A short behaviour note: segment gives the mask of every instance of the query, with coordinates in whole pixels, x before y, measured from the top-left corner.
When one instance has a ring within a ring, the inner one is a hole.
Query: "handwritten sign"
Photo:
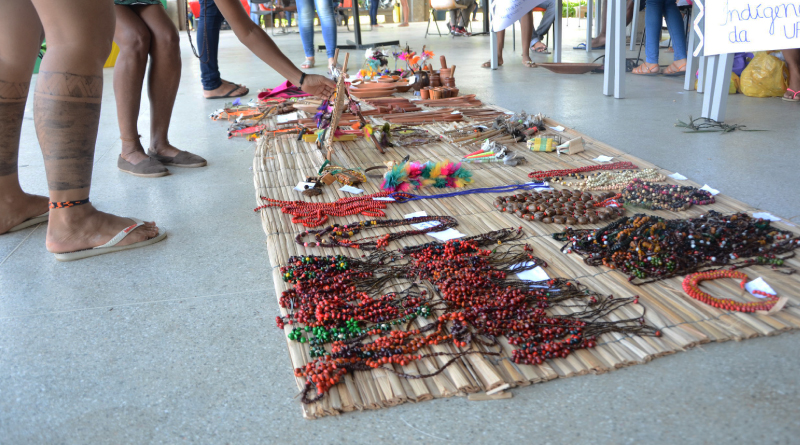
[[[728,53],[774,50],[800,47],[800,3],[783,0],[703,0],[705,4],[705,55],[714,55]]]
[[[526,14],[530,13],[534,7],[542,3],[545,0],[494,0],[491,4],[492,31],[497,32],[504,30],[517,21]]]

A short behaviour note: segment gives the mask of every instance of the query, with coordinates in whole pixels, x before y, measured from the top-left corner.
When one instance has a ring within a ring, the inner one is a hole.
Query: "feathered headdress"
[[[405,191],[427,187],[446,188],[458,188],[463,187],[474,182],[471,172],[462,167],[460,162],[443,161],[435,163],[431,161],[425,163],[413,162],[405,162],[392,166],[384,176],[384,180],[380,187],[384,190],[392,191]]]

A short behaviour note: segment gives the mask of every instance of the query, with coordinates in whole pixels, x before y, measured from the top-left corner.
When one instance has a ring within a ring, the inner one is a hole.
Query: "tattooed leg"
[[[98,128],[103,79],[102,66],[109,53],[114,29],[113,2],[98,2],[94,0],[31,0],[39,14],[48,42],[48,49],[40,67],[40,73],[36,82],[34,105],[34,116],[37,134],[44,158],[51,201],[58,202],[83,200],[89,197],[94,150]],[[97,211],[90,203],[73,207],[51,209],[46,241],[47,247],[50,252],[70,252],[102,245],[131,224],[131,220]],[[117,245],[125,245],[145,240],[159,234],[155,223],[148,223],[132,232]]]
[[[10,229],[28,219],[47,212],[47,197],[28,194],[22,190],[18,177],[18,157],[21,129],[31,76],[41,40],[42,28],[34,9],[28,0],[14,4],[15,0],[11,0],[12,4],[0,4],[0,29],[4,30],[0,35],[0,234],[6,233]],[[13,20],[2,12],[13,8],[22,20]]]

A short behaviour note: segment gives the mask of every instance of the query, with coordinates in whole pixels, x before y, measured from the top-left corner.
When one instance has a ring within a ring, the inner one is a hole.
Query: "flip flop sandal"
[[[581,43],[573,47],[574,50],[586,50],[586,43]],[[603,50],[605,49],[605,45],[601,45],[603,46],[593,47],[592,46],[591,50]]]
[[[49,211],[41,215],[31,218],[30,218],[15,226],[6,232],[7,233],[15,232],[32,226],[37,224],[44,223],[48,222],[49,216]]]
[[[232,98],[245,96],[249,93],[249,89],[245,87],[241,86],[237,84],[230,84],[234,87],[224,95],[220,96],[205,97],[205,99],[213,99]],[[232,94],[236,91],[240,89],[240,88],[244,89],[244,92],[239,94]]]
[[[306,58],[306,60],[300,67],[300,68],[305,69],[309,69],[314,67],[315,65],[315,60],[312,56],[312,58]]]
[[[658,66],[656,63],[652,68],[648,68],[643,62],[642,64],[633,69],[632,72],[633,74],[651,76],[657,75],[661,74]]]
[[[135,222],[121,231],[105,244],[93,248],[64,253],[54,253],[55,258],[59,261],[72,261],[114,252],[138,248],[143,247],[160,242],[166,238],[167,234],[166,230],[160,229],[158,235],[152,238],[133,244],[122,246],[117,246],[127,235],[131,233],[137,228],[145,224],[143,221],[136,218],[129,217],[127,218]]]
[[[536,68],[538,67],[535,62],[531,61],[523,61],[523,66],[530,68]]]
[[[786,92],[791,93],[792,93],[792,97],[791,98],[784,96],[786,95],[782,96],[782,100],[786,101],[795,102],[796,102],[800,101],[800,98],[797,97],[800,95],[800,90],[795,91],[789,88],[787,88]]]
[[[669,66],[662,71],[663,76],[673,77],[685,75],[686,63],[684,64],[678,67],[673,68],[673,64]]]
[[[118,169],[124,172],[135,176],[151,178],[160,177],[169,175],[169,170],[160,162],[158,160],[151,156],[145,161],[134,164],[126,160],[120,155],[118,159]]]
[[[487,61],[489,62],[485,62],[480,66],[483,68],[491,68],[491,61]],[[503,64],[498,62],[498,67],[504,66],[503,65]]]
[[[148,156],[166,166],[170,166],[188,168],[195,168],[207,166],[207,162],[204,158],[186,151],[179,150],[179,154],[173,157],[159,155],[151,150],[148,150]]]

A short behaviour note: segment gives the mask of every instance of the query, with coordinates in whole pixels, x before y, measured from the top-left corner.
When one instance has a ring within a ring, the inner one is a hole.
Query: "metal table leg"
[[[626,57],[625,46],[625,12],[626,5],[625,0],[609,0],[608,3],[606,35],[606,42],[604,76],[604,85],[603,94],[609,96],[613,95],[616,98],[623,98],[625,91],[624,77],[625,73],[625,61]]]
[[[633,51],[635,46],[636,41],[636,37],[638,33],[638,24],[639,16],[640,0],[634,0],[634,10],[632,18],[631,37],[629,50]]]
[[[700,59],[702,56],[702,52],[697,56],[693,55],[696,48],[698,39],[694,30],[695,29],[690,29],[689,34],[689,38],[687,44],[687,56],[686,71],[684,85],[684,89],[688,91],[695,89],[694,85],[695,77],[694,73],[697,71],[700,64]],[[695,19],[698,14],[699,8],[693,6],[692,10],[692,14],[689,27],[692,27]]]
[[[724,121],[726,113],[726,106],[729,93],[730,82],[733,59],[733,54],[723,54],[707,57],[708,63],[706,67],[705,90],[703,101],[703,106],[701,116],[718,121]]]
[[[553,63],[561,63],[562,45],[562,19],[561,15],[562,7],[562,0],[557,0],[556,5],[556,17],[553,26],[553,33],[554,37],[553,48]]]
[[[587,2],[586,39],[586,51],[589,52],[591,51],[592,30],[593,20],[593,16],[592,16],[594,8],[593,6],[594,0],[588,0]]]

